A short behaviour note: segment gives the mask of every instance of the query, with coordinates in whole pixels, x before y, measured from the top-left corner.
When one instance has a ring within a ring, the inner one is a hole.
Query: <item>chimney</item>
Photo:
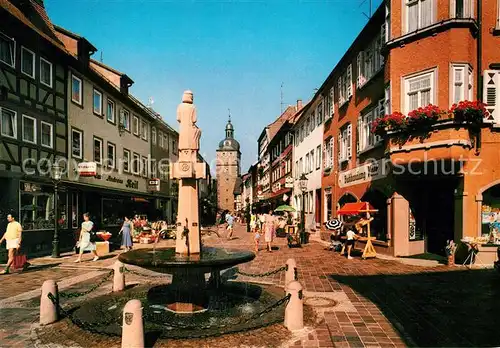
[[[129,77],[125,74],[122,74],[120,78],[120,92],[123,94],[128,95],[129,93],[129,87],[133,85],[134,81]]]
[[[297,101],[297,105],[296,107],[298,112],[302,107],[302,101],[303,100],[299,99]]]

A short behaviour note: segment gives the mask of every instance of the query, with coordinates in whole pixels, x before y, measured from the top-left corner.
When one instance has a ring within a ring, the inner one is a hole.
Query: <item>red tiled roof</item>
[[[0,0],[0,7],[7,11],[8,13],[33,30],[39,35],[45,39],[65,53],[71,55],[66,49],[62,43],[57,39],[57,35],[55,33],[53,25],[47,15],[43,6],[32,0],[30,1],[29,5],[36,13],[43,22],[49,32],[53,34],[53,36],[45,32],[41,26],[40,28],[41,23],[38,23],[38,26],[34,23],[17,7],[13,5],[10,1],[4,0]]]

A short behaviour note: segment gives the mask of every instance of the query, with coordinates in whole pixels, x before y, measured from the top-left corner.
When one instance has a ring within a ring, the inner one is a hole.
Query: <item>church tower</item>
[[[218,209],[224,210],[235,211],[234,195],[235,189],[239,189],[237,186],[239,181],[240,173],[240,159],[241,155],[240,150],[240,144],[234,138],[234,129],[230,118],[230,116],[225,128],[225,137],[219,144],[219,146],[216,152],[216,158],[217,162],[216,167],[217,189],[217,199]]]

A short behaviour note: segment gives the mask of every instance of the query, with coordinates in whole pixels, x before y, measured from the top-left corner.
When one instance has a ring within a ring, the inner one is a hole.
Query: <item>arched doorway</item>
[[[371,224],[371,234],[379,240],[387,241],[387,198],[381,191],[374,189],[370,189],[362,196],[361,201],[365,202],[369,202],[378,212],[373,214],[374,221]]]

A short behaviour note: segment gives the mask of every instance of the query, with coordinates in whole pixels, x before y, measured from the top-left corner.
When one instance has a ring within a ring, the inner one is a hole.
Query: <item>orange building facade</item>
[[[324,142],[325,154],[332,154],[331,165],[323,170],[322,188],[325,204],[322,211],[324,221],[336,216],[338,208],[350,201],[369,201],[378,211],[372,228],[377,239],[375,245],[379,252],[400,256],[412,255],[426,252],[443,253],[447,240],[454,239],[456,243],[466,236],[475,237],[489,232],[489,221],[500,215],[500,173],[498,167],[500,156],[500,108],[495,105],[500,99],[500,67],[499,4],[497,0],[415,0],[411,1],[389,0],[380,6],[319,90],[315,98],[320,98],[334,88],[334,117],[325,123]],[[478,129],[466,123],[459,123],[448,113],[440,115],[439,120],[423,134],[406,134],[391,132],[384,136],[376,136],[372,130],[372,122],[379,117],[398,111],[406,115],[418,108],[431,104],[448,111],[453,104],[464,100],[480,100],[485,102],[490,115]]]

